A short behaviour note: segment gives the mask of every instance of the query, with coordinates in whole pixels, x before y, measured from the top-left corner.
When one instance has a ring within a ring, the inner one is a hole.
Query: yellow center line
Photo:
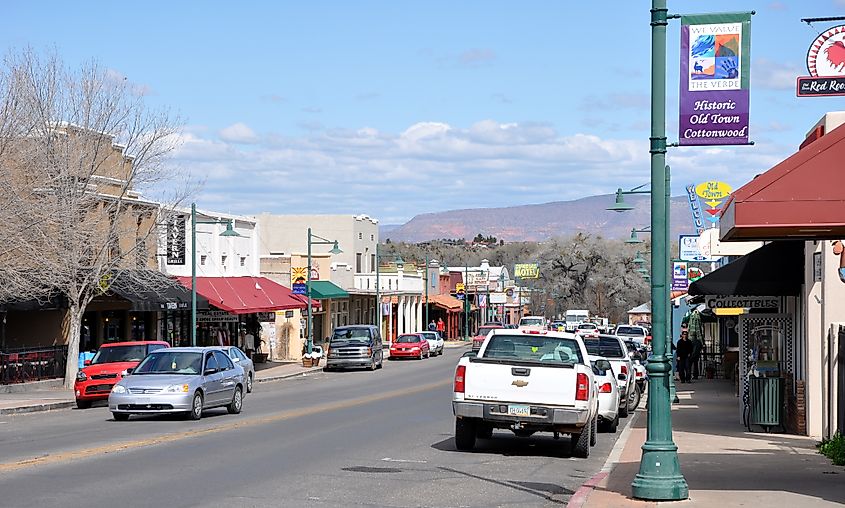
[[[306,408],[285,411],[262,417],[246,419],[214,427],[167,434],[146,439],[134,440],[110,444],[92,448],[80,449],[4,463],[0,463],[0,473],[10,472],[32,467],[88,458],[138,448],[174,442],[229,430],[268,424],[352,407],[419,393],[450,385],[452,380],[446,380],[406,389],[399,389],[369,396],[342,401],[322,404]]]

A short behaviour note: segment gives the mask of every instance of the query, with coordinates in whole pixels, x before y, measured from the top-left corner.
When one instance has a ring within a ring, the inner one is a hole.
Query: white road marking
[[[419,460],[399,459],[395,459],[387,457],[386,457],[381,460],[384,461],[388,462],[409,463],[419,463],[423,464],[428,462],[424,460]]]

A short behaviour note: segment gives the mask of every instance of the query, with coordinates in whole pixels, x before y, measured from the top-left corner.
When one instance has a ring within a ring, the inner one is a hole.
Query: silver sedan
[[[184,413],[194,420],[199,420],[206,409],[225,406],[231,414],[241,413],[245,380],[244,369],[235,363],[219,348],[194,348],[168,348],[153,352],[144,358],[133,371],[114,386],[108,398],[109,409],[117,421],[125,421],[133,414]]]
[[[240,349],[235,346],[225,346],[221,348],[236,365],[240,365],[243,369],[246,377],[246,393],[252,393],[255,376],[255,370],[253,361]]]

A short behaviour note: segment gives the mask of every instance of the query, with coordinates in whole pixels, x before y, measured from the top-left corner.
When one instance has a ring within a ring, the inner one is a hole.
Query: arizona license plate
[[[530,406],[524,405],[508,405],[508,414],[512,416],[530,416]]]

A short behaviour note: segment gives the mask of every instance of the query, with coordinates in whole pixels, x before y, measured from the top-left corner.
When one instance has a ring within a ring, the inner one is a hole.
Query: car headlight
[[[123,386],[119,384],[117,384],[111,389],[112,393],[119,394],[123,394],[127,393],[127,389]]]
[[[189,384],[183,384],[179,385],[175,384],[174,385],[170,385],[166,387],[163,391],[165,393],[187,393],[189,390]]]
[[[410,349],[413,351],[421,349],[417,346],[415,346]]]
[[[76,380],[81,382],[82,381],[86,381],[87,379],[87,375],[82,371],[78,371],[77,375],[76,376]]]

